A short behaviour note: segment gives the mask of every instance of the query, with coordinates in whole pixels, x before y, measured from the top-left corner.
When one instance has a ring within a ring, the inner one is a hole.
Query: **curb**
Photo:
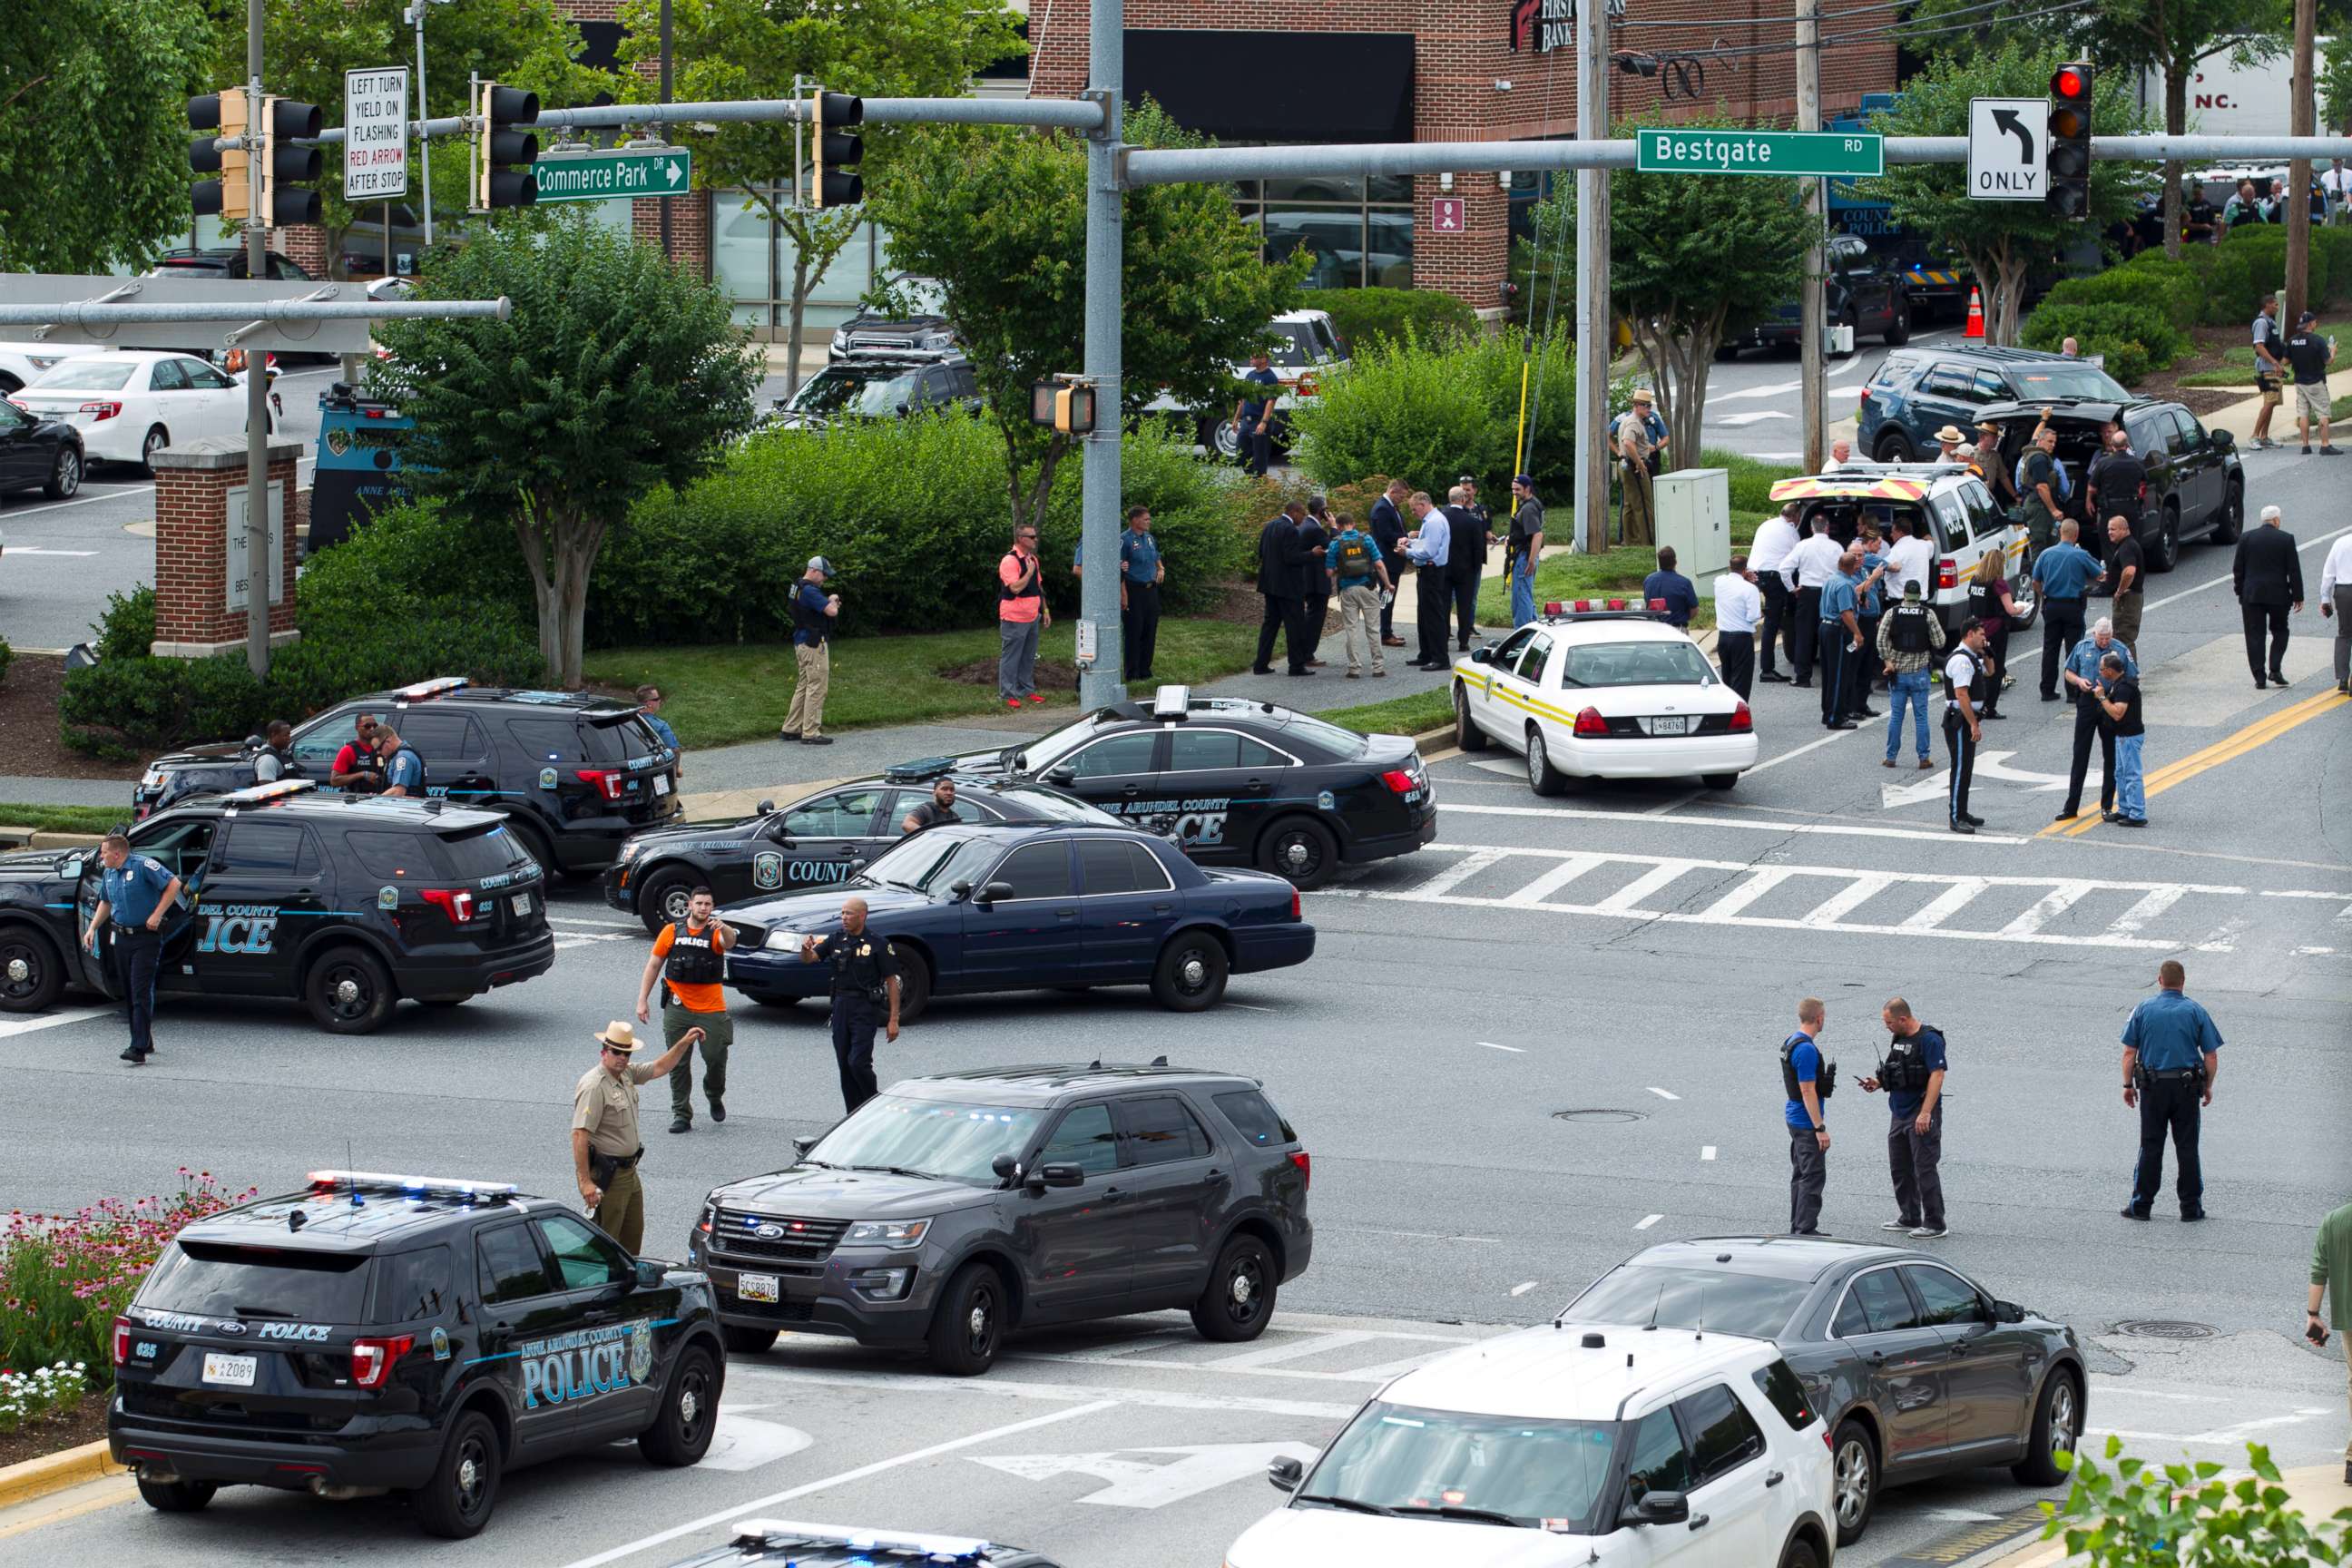
[[[130,1471],[110,1457],[108,1442],[102,1440],[0,1468],[0,1509],[11,1508],[57,1492]]]

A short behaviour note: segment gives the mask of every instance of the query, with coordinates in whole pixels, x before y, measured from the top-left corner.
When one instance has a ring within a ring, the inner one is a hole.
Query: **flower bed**
[[[78,1405],[89,1390],[85,1363],[59,1362],[25,1373],[0,1369],[0,1435],[13,1433],[33,1422]]]

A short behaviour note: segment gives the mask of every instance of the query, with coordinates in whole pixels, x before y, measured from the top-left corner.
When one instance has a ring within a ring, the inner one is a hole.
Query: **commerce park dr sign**
[[[1716,129],[1642,128],[1636,133],[1638,172],[1799,177],[1875,177],[1885,174],[1884,139],[1877,134],[1827,132],[1770,132]]]
[[[538,204],[681,196],[690,190],[691,159],[685,148],[661,147],[578,153],[548,153],[532,164]]]

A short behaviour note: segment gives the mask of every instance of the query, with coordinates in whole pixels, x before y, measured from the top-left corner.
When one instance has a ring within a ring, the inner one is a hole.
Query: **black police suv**
[[[1909,341],[1913,311],[1903,270],[1880,258],[1860,237],[1833,234],[1825,247],[1825,322],[1852,329],[1856,338],[1877,334],[1888,346],[1900,346]],[[1717,359],[1731,359],[1744,347],[1800,347],[1801,341],[1801,303],[1793,300],[1783,302],[1760,321],[1727,333],[1717,351]]]
[[[161,1512],[198,1510],[226,1484],[254,1484],[336,1499],[403,1492],[430,1534],[469,1538],[488,1524],[506,1470],[632,1437],[656,1466],[696,1464],[713,1437],[725,1360],[707,1275],[629,1253],[566,1205],[500,1184],[324,1170],[303,1190],[245,1205],[183,1228],[112,1327],[116,1390],[107,1420],[110,1457],[134,1471],[142,1499]]]
[[[781,808],[764,800],[754,816],[730,822],[686,822],[634,834],[621,847],[619,859],[603,874],[602,888],[607,904],[640,918],[650,932],[684,919],[691,889],[707,885],[722,904],[773,894],[838,888],[903,836],[902,825],[912,808],[931,799],[936,779],[917,784],[866,778],[820,791]],[[1053,787],[1003,778],[949,773],[958,791],[956,811],[964,822],[1064,822],[1118,826],[1118,819]]]
[[[889,941],[899,961],[901,1022],[921,1016],[932,996],[1046,988],[1149,985],[1159,1005],[1180,1013],[1202,1011],[1223,1001],[1229,976],[1305,963],[1315,952],[1316,929],[1303,921],[1297,889],[1267,872],[1199,868],[1168,839],[1126,827],[1034,824],[937,826],[892,847],[836,890],[781,895],[726,908],[742,937],[726,959],[727,983],[760,1004],[782,1005],[828,994],[832,966],[799,956],[803,937],[838,938],[845,890],[865,900],[875,935]]]
[[[2074,1330],[1995,1295],[1941,1258],[1917,1251],[1824,1237],[1704,1237],[1648,1247],[1601,1278],[1562,1312],[1562,1322],[1648,1322],[1772,1340],[1801,1380],[1812,1406],[1826,1416],[1835,1478],[1833,1500],[1841,1546],[1860,1538],[1884,1487],[1994,1466],[2007,1466],[2022,1485],[2048,1488],[2063,1480],[2057,1456],[2073,1451],[2084,1429],[2087,1386],[2084,1359]]]
[[[1202,1337],[1228,1342],[1255,1339],[1270,1321],[1280,1286],[1300,1276],[1311,1258],[1310,1157],[1254,1078],[1167,1066],[1150,1064],[988,1068],[900,1081],[838,1123],[789,1168],[714,1188],[688,1237],[689,1259],[709,1271],[730,1349],[762,1352],[782,1329],[851,1336],[862,1343],[925,1350],[940,1369],[966,1376],[988,1371],[1008,1333],[1024,1328],[1185,1307]]]
[[[936,1568],[942,1563],[971,1568],[1057,1568],[1054,1561],[1033,1552],[973,1537],[860,1528],[768,1519],[747,1519],[733,1525],[728,1543],[678,1561],[671,1568]]]
[[[323,794],[308,781],[292,780],[184,801],[129,827],[133,852],[153,858],[184,884],[183,904],[165,916],[158,993],[301,1000],[322,1028],[337,1034],[365,1034],[383,1025],[400,997],[442,1006],[547,972],[555,961],[541,870],[499,815],[443,803]],[[95,911],[103,868],[95,851],[32,850],[0,857],[0,1011],[30,1012],[47,1007],[66,987],[121,994],[110,925],[93,954],[79,941]]]
[[[1409,737],[1366,735],[1270,703],[1192,696],[1185,687],[1163,687],[1150,704],[1129,701],[1105,707],[1055,732],[992,752],[900,763],[884,775],[892,782],[920,784],[942,773],[1027,778],[1060,788],[1129,821],[1170,831],[1202,864],[1258,866],[1310,890],[1328,881],[1339,866],[1407,854],[1435,839],[1434,789]]]
[[[2163,401],[2065,398],[1989,404],[1979,411],[1979,420],[2000,427],[2002,463],[2014,467],[2037,426],[2046,419],[2057,434],[2057,456],[2074,483],[2061,510],[2082,524],[2080,544],[2104,562],[2109,548],[2105,521],[2113,507],[2103,503],[2092,516],[2088,471],[2102,451],[2103,432],[2119,425],[2146,470],[2145,496],[2137,500],[2137,537],[2151,572],[2170,572],[2178,564],[2182,543],[2202,539],[2220,545],[2233,545],[2243,528],[2246,479],[2232,432],[2219,426],[2209,429],[2182,404]]]
[[[339,751],[353,738],[355,719],[364,712],[388,722],[427,765],[427,795],[501,813],[534,858],[550,872],[594,872],[614,862],[629,834],[678,816],[677,753],[664,743],[635,707],[588,694],[475,687],[454,676],[349,700],[304,721],[293,733],[293,758],[304,775],[325,785]],[[254,783],[255,741],[196,747],[151,762],[133,793],[134,814],[143,816],[193,793],[237,789]]]

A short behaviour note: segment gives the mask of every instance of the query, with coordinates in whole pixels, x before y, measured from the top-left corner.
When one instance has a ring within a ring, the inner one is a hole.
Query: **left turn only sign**
[[[348,202],[382,201],[404,196],[408,188],[408,71],[404,67],[352,70],[346,73],[343,146],[345,198]]]

